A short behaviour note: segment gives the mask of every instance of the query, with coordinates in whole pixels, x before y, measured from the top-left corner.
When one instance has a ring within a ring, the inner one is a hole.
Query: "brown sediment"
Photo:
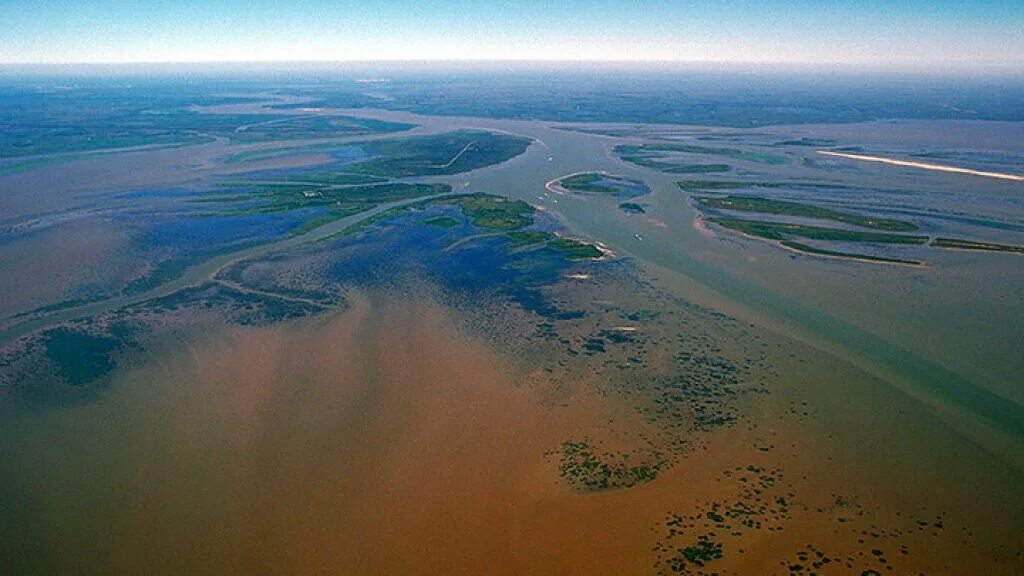
[[[0,247],[0,269],[7,272],[0,275],[0,319],[77,296],[74,290],[90,283],[97,284],[120,281],[131,277],[134,270],[125,253],[129,239],[128,235],[106,222],[94,220],[75,220],[41,230],[29,236],[13,240]]]
[[[634,438],[655,430],[626,403],[610,399],[595,382],[573,379],[553,402],[551,374],[525,365],[460,329],[455,313],[423,299],[352,297],[349,310],[296,324],[257,328],[222,327],[191,343],[153,350],[149,362],[121,370],[110,396],[86,407],[4,420],[14,441],[0,440],[4,479],[16,468],[25,483],[7,493],[32,502],[19,529],[29,551],[45,546],[58,573],[461,574],[656,573],[655,546],[681,547],[708,531],[724,546],[725,557],[710,567],[722,574],[770,571],[811,543],[835,557],[854,558],[857,567],[874,565],[864,553],[877,545],[901,574],[985,565],[997,552],[982,533],[964,545],[962,513],[944,516],[949,532],[936,536],[915,524],[922,517],[935,524],[935,496],[952,497],[959,483],[934,484],[938,467],[908,458],[905,464],[877,462],[869,445],[838,450],[830,435],[878,442],[896,418],[906,447],[885,452],[920,454],[925,436],[937,434],[925,420],[904,412],[911,403],[851,398],[839,384],[857,377],[851,370],[803,354],[783,371],[810,380],[770,395],[749,397],[742,424],[707,435],[706,442],[650,482],[625,489],[581,493],[559,479],[556,449],[566,440],[588,437],[603,450],[628,451]],[[667,514],[698,515],[713,503],[733,503],[768,504],[783,520],[758,517],[774,529],[696,527],[679,536],[665,536]],[[816,397],[816,380],[834,383],[838,411],[820,401],[812,409],[831,416],[823,419],[785,413],[797,398]],[[762,495],[751,496],[743,477],[750,466],[766,469],[778,482]],[[62,450],[24,451],[24,440],[40,446],[46,438],[59,438]],[[865,433],[847,434],[865,413],[876,414]],[[988,466],[946,463],[948,470],[970,467],[974,474],[993,475]],[[910,495],[900,492],[912,474],[921,474]],[[939,498],[954,510],[973,504]],[[862,504],[836,506],[850,494]],[[776,496],[787,498],[786,513],[779,512]],[[883,534],[864,545],[862,532]],[[952,441],[944,445],[956,453],[964,447]]]
[[[565,177],[561,177],[548,181],[545,185],[545,189],[553,193],[561,195],[568,195],[572,193],[560,184],[560,180]]]
[[[703,235],[709,237],[717,237],[714,231],[713,232],[707,224],[707,220],[704,215],[699,212],[696,212],[693,222],[693,228]]]
[[[124,373],[111,396],[74,414],[55,414],[52,433],[65,433],[88,420],[91,433],[71,437],[67,459],[38,466],[56,475],[46,491],[45,511],[34,516],[54,533],[46,540],[57,556],[77,565],[80,573],[347,573],[351,574],[514,573],[535,560],[533,538],[525,534],[546,499],[571,498],[542,454],[565,439],[567,420],[554,408],[544,408],[508,357],[460,334],[442,308],[421,302],[359,302],[349,310],[309,325],[252,329],[227,328],[154,363]],[[110,492],[81,477],[97,456],[107,463],[98,477],[118,490]]]

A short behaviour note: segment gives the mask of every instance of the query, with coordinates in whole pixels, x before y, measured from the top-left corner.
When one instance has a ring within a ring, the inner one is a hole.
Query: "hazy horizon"
[[[936,78],[985,77],[1019,79],[1024,78],[1024,67],[1002,63],[984,63],[965,65],[935,63],[926,65],[836,63],[744,62],[644,60],[554,60],[453,58],[445,59],[312,60],[124,62],[0,62],[0,75],[54,75],[87,76],[151,74],[250,74],[367,73],[391,73],[478,72],[501,73],[541,72],[597,73],[615,71],[642,73],[679,73],[753,75],[830,75],[835,77],[888,76],[899,79],[932,77]]]
[[[612,2],[547,4],[532,1],[500,6],[462,2],[438,6],[419,1],[373,4],[302,1],[283,6],[264,2],[195,2],[156,6],[119,3],[36,2],[0,5],[0,21],[7,23],[0,44],[0,64],[183,63],[426,61],[558,61],[734,64],[841,65],[910,69],[969,69],[976,67],[1011,69],[1024,63],[1024,5],[981,1],[970,6],[946,1],[892,3],[790,2],[772,4],[647,1],[627,6]]]

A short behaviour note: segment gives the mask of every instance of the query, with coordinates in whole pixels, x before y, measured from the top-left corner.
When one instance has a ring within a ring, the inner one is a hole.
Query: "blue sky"
[[[224,0],[212,1],[0,1],[0,62],[128,62],[457,59],[643,60],[735,62],[838,63],[877,66],[1024,66],[1024,0],[998,2],[910,1],[679,1],[639,0],[627,2],[557,0],[504,2],[428,1],[385,2]]]

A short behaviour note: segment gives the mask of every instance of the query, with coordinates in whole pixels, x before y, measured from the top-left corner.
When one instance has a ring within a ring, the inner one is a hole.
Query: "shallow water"
[[[459,333],[439,307],[413,301],[377,303],[359,299],[349,311],[305,325],[248,330],[223,327],[183,348],[169,344],[139,358],[117,376],[109,394],[98,402],[74,409],[4,414],[3,464],[4,558],[18,558],[15,572],[132,573],[310,572],[341,565],[350,573],[431,573],[448,566],[459,573],[476,573],[510,552],[512,512],[550,489],[547,482],[529,480],[538,455],[558,440],[544,433],[552,420],[518,382],[517,369],[499,354]]]

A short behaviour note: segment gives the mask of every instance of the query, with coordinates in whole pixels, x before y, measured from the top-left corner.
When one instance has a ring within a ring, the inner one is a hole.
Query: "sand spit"
[[[853,154],[822,150],[817,150],[818,154],[849,159],[882,163],[900,166],[952,173],[965,174],[1012,181],[1024,182],[1024,175],[1010,174],[997,172],[983,171],[951,166],[881,157],[857,154]]]

